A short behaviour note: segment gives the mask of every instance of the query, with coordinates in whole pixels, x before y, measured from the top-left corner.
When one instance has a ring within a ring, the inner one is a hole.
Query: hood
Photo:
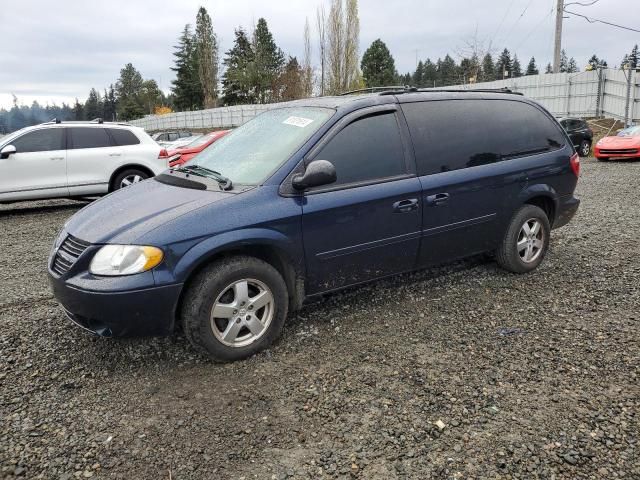
[[[117,191],[101,199],[90,204],[75,214],[65,225],[65,230],[78,238],[91,243],[113,243],[134,244],[138,238],[156,228],[181,216],[207,205],[233,198],[238,194],[207,190],[198,190],[167,185],[152,179],[140,183]]]
[[[614,147],[627,148],[635,146],[640,144],[640,137],[634,136],[635,137],[608,136],[610,137],[605,137],[599,141],[597,145],[600,146]]]

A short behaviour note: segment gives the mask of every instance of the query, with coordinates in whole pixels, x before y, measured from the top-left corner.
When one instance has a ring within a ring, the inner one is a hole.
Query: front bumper
[[[640,149],[610,149],[598,147],[594,147],[594,156],[599,159],[631,159],[640,158]]]
[[[552,228],[559,228],[569,223],[576,213],[580,204],[580,200],[571,194],[569,195],[560,197],[555,217]]]
[[[171,334],[174,328],[176,309],[182,285],[173,285],[122,291],[91,291],[71,285],[62,278],[58,278],[50,272],[49,277],[54,294],[63,307],[68,317],[83,328],[101,336],[157,336]]]

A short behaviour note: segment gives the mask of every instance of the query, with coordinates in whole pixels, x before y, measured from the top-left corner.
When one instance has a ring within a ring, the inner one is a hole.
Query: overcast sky
[[[92,86],[101,90],[116,80],[123,65],[131,61],[145,78],[154,78],[167,93],[173,76],[171,71],[173,46],[186,23],[194,23],[198,7],[203,4],[212,16],[223,52],[231,47],[234,28],[241,25],[250,28],[259,17],[265,17],[278,45],[287,53],[301,57],[304,20],[309,17],[315,38],[315,9],[322,0],[184,0],[167,2],[155,0],[57,0],[2,0],[0,15],[2,34],[0,45],[0,107],[10,107],[13,92],[22,103],[72,102],[76,96],[83,102]],[[505,47],[518,54],[524,69],[531,55],[535,57],[541,70],[551,60],[555,0],[360,0],[360,55],[375,38],[381,38],[390,48],[400,72],[415,70],[416,54],[420,59],[441,57],[461,51],[467,39],[476,35],[498,51]],[[640,41],[640,34],[600,24],[591,24],[579,17],[565,18],[563,46],[582,68],[593,53],[607,60],[610,66],[619,64],[624,54]],[[600,0],[590,8],[573,5],[567,8],[589,16],[636,28],[640,25],[639,0]]]

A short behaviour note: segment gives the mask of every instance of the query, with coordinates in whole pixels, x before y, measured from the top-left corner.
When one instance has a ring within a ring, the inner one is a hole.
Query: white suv
[[[104,194],[158,174],[169,167],[167,153],[143,129],[120,123],[104,123],[100,120],[91,122],[62,122],[54,120],[40,125],[25,128],[0,139],[0,202],[60,197],[78,197]]]

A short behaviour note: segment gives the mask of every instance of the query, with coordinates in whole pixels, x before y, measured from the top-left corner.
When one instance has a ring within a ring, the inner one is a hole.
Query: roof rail
[[[411,89],[413,87],[405,86],[381,86],[377,87],[371,87],[345,92],[338,95],[340,96],[344,96],[363,93],[367,93],[386,92],[391,90],[395,91],[399,91],[399,90],[403,91],[407,89]]]
[[[100,124],[104,123],[103,118],[99,117],[96,118],[90,121],[90,123],[98,123]]]
[[[421,88],[414,90],[420,92],[435,92],[458,93],[470,92],[481,93],[498,93],[518,95],[523,96],[523,93],[514,91],[506,87],[492,89],[490,88],[484,88],[456,89],[445,89]]]
[[[62,122],[61,119],[55,118],[55,117],[49,121],[43,123],[43,125],[48,124],[60,124]]]

